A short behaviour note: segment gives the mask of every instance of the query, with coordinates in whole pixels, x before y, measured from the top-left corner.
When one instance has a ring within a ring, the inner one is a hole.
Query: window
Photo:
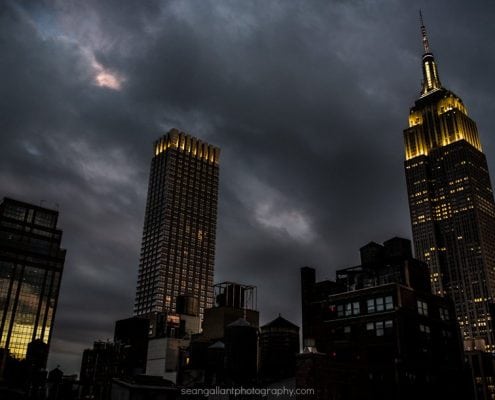
[[[389,296],[385,297],[385,309],[388,310],[392,310],[394,307],[393,298],[392,296]]]
[[[382,312],[386,310],[393,310],[394,308],[393,296],[387,296],[385,297],[380,297],[372,299],[368,299],[367,302],[367,312],[370,313],[378,312]]]
[[[337,306],[337,313],[338,317],[348,316],[359,315],[360,313],[360,306],[359,302],[351,302],[353,303],[349,303],[338,305]]]
[[[378,312],[380,311],[384,311],[384,299],[382,298],[377,298],[375,299],[376,311]]]
[[[417,301],[418,313],[421,315],[428,316],[428,306],[426,302],[419,300]]]
[[[386,321],[382,321],[370,322],[366,324],[366,330],[369,334],[373,334],[377,336],[378,337],[384,336],[388,334],[391,334],[391,330],[393,327],[393,321],[391,320],[384,320]]]
[[[384,322],[382,321],[380,321],[375,323],[375,328],[376,336],[383,336],[384,334]]]
[[[375,312],[375,303],[374,299],[368,299],[367,302],[367,309],[368,313],[372,313]]]
[[[345,326],[344,329],[344,333],[347,334],[351,333],[351,327],[349,326]]]

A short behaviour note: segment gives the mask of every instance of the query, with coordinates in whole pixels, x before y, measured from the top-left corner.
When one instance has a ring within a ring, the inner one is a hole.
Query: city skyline
[[[78,369],[81,351],[95,339],[111,338],[112,322],[132,312],[147,181],[150,143],[174,125],[222,148],[222,177],[218,220],[216,282],[228,279],[257,285],[263,323],[280,313],[299,324],[298,289],[298,268],[309,263],[329,277],[338,266],[353,264],[356,249],[373,237],[379,240],[395,235],[411,237],[403,172],[402,130],[407,123],[405,113],[419,93],[421,45],[418,31],[417,10],[421,4],[443,78],[455,92],[461,94],[478,126],[491,171],[495,162],[495,142],[490,138],[493,111],[490,99],[493,27],[489,23],[494,6],[478,4],[462,7],[460,2],[417,3],[413,7],[385,1],[375,7],[361,2],[346,4],[339,2],[284,5],[272,3],[260,12],[258,2],[242,4],[213,3],[196,9],[186,2],[172,2],[166,7],[157,5],[101,8],[96,4],[62,6],[49,3],[22,7],[11,1],[2,7],[1,35],[14,39],[6,42],[8,58],[0,63],[7,95],[1,102],[8,118],[2,118],[2,141],[5,145],[0,180],[4,195],[35,203],[41,199],[60,204],[65,247],[68,252],[52,346],[51,367],[59,363],[70,372]]]

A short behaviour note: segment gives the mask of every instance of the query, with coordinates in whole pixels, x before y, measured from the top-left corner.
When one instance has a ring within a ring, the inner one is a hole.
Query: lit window
[[[392,334],[391,333],[391,329],[393,328],[393,321],[391,320],[385,320],[387,321],[382,321],[370,322],[366,324],[366,328],[367,332],[372,333],[373,331],[375,335],[379,337]]]
[[[384,334],[384,325],[383,321],[378,321],[380,322],[376,322],[375,325],[376,336],[383,336]]]
[[[385,309],[388,310],[392,310],[394,307],[393,298],[392,296],[389,296],[385,297]]]
[[[367,309],[368,313],[381,312],[385,311],[386,310],[393,310],[394,306],[393,297],[391,296],[387,296],[385,297],[381,297],[373,299],[368,299],[367,302]]]
[[[428,306],[426,302],[419,300],[417,301],[418,313],[421,315],[428,316]]]
[[[345,305],[338,305],[337,308],[337,313],[338,317],[346,316],[359,315],[360,313],[360,306],[359,302],[354,302],[350,303],[346,303]]]

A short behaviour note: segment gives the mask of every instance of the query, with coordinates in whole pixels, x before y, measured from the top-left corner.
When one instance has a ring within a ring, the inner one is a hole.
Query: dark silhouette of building
[[[336,362],[326,354],[318,352],[313,348],[307,348],[302,352],[296,356],[296,388],[314,389],[314,393],[307,393],[297,396],[296,399],[317,400],[330,400],[369,399],[370,397],[367,387],[362,385],[362,381],[363,377],[366,373],[365,368],[360,368]]]
[[[119,359],[118,348],[113,342],[95,341],[92,349],[84,349],[81,365],[80,375],[81,395],[82,399],[106,400],[110,399],[112,383],[112,379],[118,376],[118,361]]]
[[[218,189],[219,159],[220,149],[173,129],[154,143],[154,155],[151,165],[140,262],[134,311],[135,315],[147,315],[153,312],[176,312],[177,296],[188,295],[199,300],[199,317],[202,319],[204,310],[213,306],[213,281]]]
[[[75,400],[80,399],[79,394],[79,382],[77,379],[77,375],[64,375],[62,371],[57,367],[49,372],[47,382],[47,392],[46,400]],[[43,400],[46,398],[42,397]]]
[[[225,343],[220,340],[210,345],[207,349],[206,362],[206,374],[205,381],[212,385],[223,384],[226,380],[225,357]]]
[[[468,364],[470,365],[471,376],[475,392],[475,399],[494,399],[495,375],[495,359],[491,353],[477,350],[474,351],[467,351],[465,354],[468,360]]]
[[[45,394],[44,396],[47,375],[46,366],[48,354],[48,345],[40,339],[37,339],[28,344],[27,352],[25,362],[26,371],[25,376],[27,380],[26,384],[28,397],[33,400],[39,399],[44,400]]]
[[[48,373],[47,384],[47,400],[61,400],[63,392],[63,372],[58,366],[52,370]]]
[[[193,333],[198,334],[199,316],[195,315],[169,313],[151,313],[145,317],[138,316],[116,321],[113,341],[95,341],[92,349],[86,349],[83,353],[79,384],[82,398],[91,398],[97,400],[110,400],[113,383],[117,379],[120,383],[116,387],[131,387],[142,385],[144,375],[156,376],[153,385],[161,386],[163,377],[167,383],[165,386],[175,383],[177,371],[179,366],[179,353],[182,348],[187,348],[191,337]],[[140,393],[149,394],[154,392],[147,392],[140,386],[140,390],[131,390],[133,396]],[[162,389],[158,389],[160,396],[164,393]],[[127,389],[123,389],[118,393],[124,393]]]
[[[0,362],[0,377],[5,371],[7,356],[20,360],[26,358],[29,343],[36,341],[44,342],[47,346],[41,368],[45,367],[52,331],[66,251],[61,246],[62,231],[57,228],[58,211],[7,198],[5,197],[0,205],[0,348],[6,349]]]
[[[216,303],[214,307],[205,310],[201,334],[193,335],[189,347],[180,355],[181,365],[178,382],[186,386],[202,384],[212,384],[237,383],[238,371],[244,367],[235,363],[245,356],[247,374],[245,378],[250,381],[252,380],[252,356],[257,361],[257,338],[254,351],[250,340],[242,345],[243,349],[238,346],[241,341],[237,340],[244,332],[249,338],[253,331],[257,333],[259,325],[259,313],[256,309],[257,295],[256,287],[249,285],[244,285],[232,282],[222,282],[214,286]],[[247,349],[252,352],[250,358],[243,352]],[[246,329],[237,329],[239,324],[244,324]]]
[[[495,203],[486,158],[481,149],[476,123],[468,117],[467,110],[461,99],[451,91],[441,85],[435,60],[430,49],[424,26],[422,28],[424,49],[423,62],[423,85],[421,94],[410,111],[408,128],[404,130],[406,156],[405,167],[412,227],[416,257],[429,265],[433,292],[441,296],[448,295],[453,299],[466,350],[495,351],[493,295],[495,295]]]
[[[299,352],[299,327],[279,315],[276,319],[265,325],[260,328],[260,336],[259,340],[260,354],[260,378],[264,381],[275,381],[295,376],[296,356]]]
[[[257,380],[258,346],[258,329],[243,318],[239,319],[228,325],[225,330],[225,336],[224,340],[225,346],[225,358],[226,374],[230,382],[234,384],[246,384],[253,383]]]
[[[114,342],[118,349],[119,356],[118,365],[118,376],[134,376],[140,374],[144,374],[146,370],[146,365],[148,345],[149,329],[150,322],[148,318],[133,317],[117,321],[116,320],[114,334]]]
[[[225,335],[225,328],[230,324],[241,318],[245,319],[253,326],[259,328],[259,313],[257,310],[257,291],[256,287],[249,285],[245,285],[232,282],[223,282],[214,285],[214,289],[216,302],[214,307],[205,310],[205,315],[202,326],[202,336],[211,341],[222,340]]]
[[[337,271],[335,282],[316,283],[314,270],[307,267],[302,268],[303,338],[306,356],[300,358],[300,365],[310,372],[319,366],[328,372],[328,379],[322,382],[317,392],[326,393],[322,398],[331,399],[408,399],[469,398],[469,377],[466,371],[453,305],[449,299],[431,293],[429,270],[426,264],[411,257],[411,244],[407,239],[393,238],[381,244],[371,243],[361,249],[362,265]],[[297,382],[301,386],[311,385],[314,377],[298,371]],[[350,382],[337,371],[346,371],[354,378]],[[322,353],[324,357],[315,354]]]

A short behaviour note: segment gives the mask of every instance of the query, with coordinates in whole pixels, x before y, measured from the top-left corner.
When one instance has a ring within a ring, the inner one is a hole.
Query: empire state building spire
[[[422,96],[428,95],[428,94],[441,88],[441,84],[439,78],[437,66],[432,53],[431,53],[427,34],[425,26],[423,20],[422,12],[420,10],[420,18],[422,38],[423,45],[424,49],[422,69],[423,69],[423,79]]]
[[[424,53],[430,53],[429,43],[427,35],[426,28],[423,21],[423,18],[421,10],[419,12],[420,17],[421,29],[422,37],[423,41]]]

